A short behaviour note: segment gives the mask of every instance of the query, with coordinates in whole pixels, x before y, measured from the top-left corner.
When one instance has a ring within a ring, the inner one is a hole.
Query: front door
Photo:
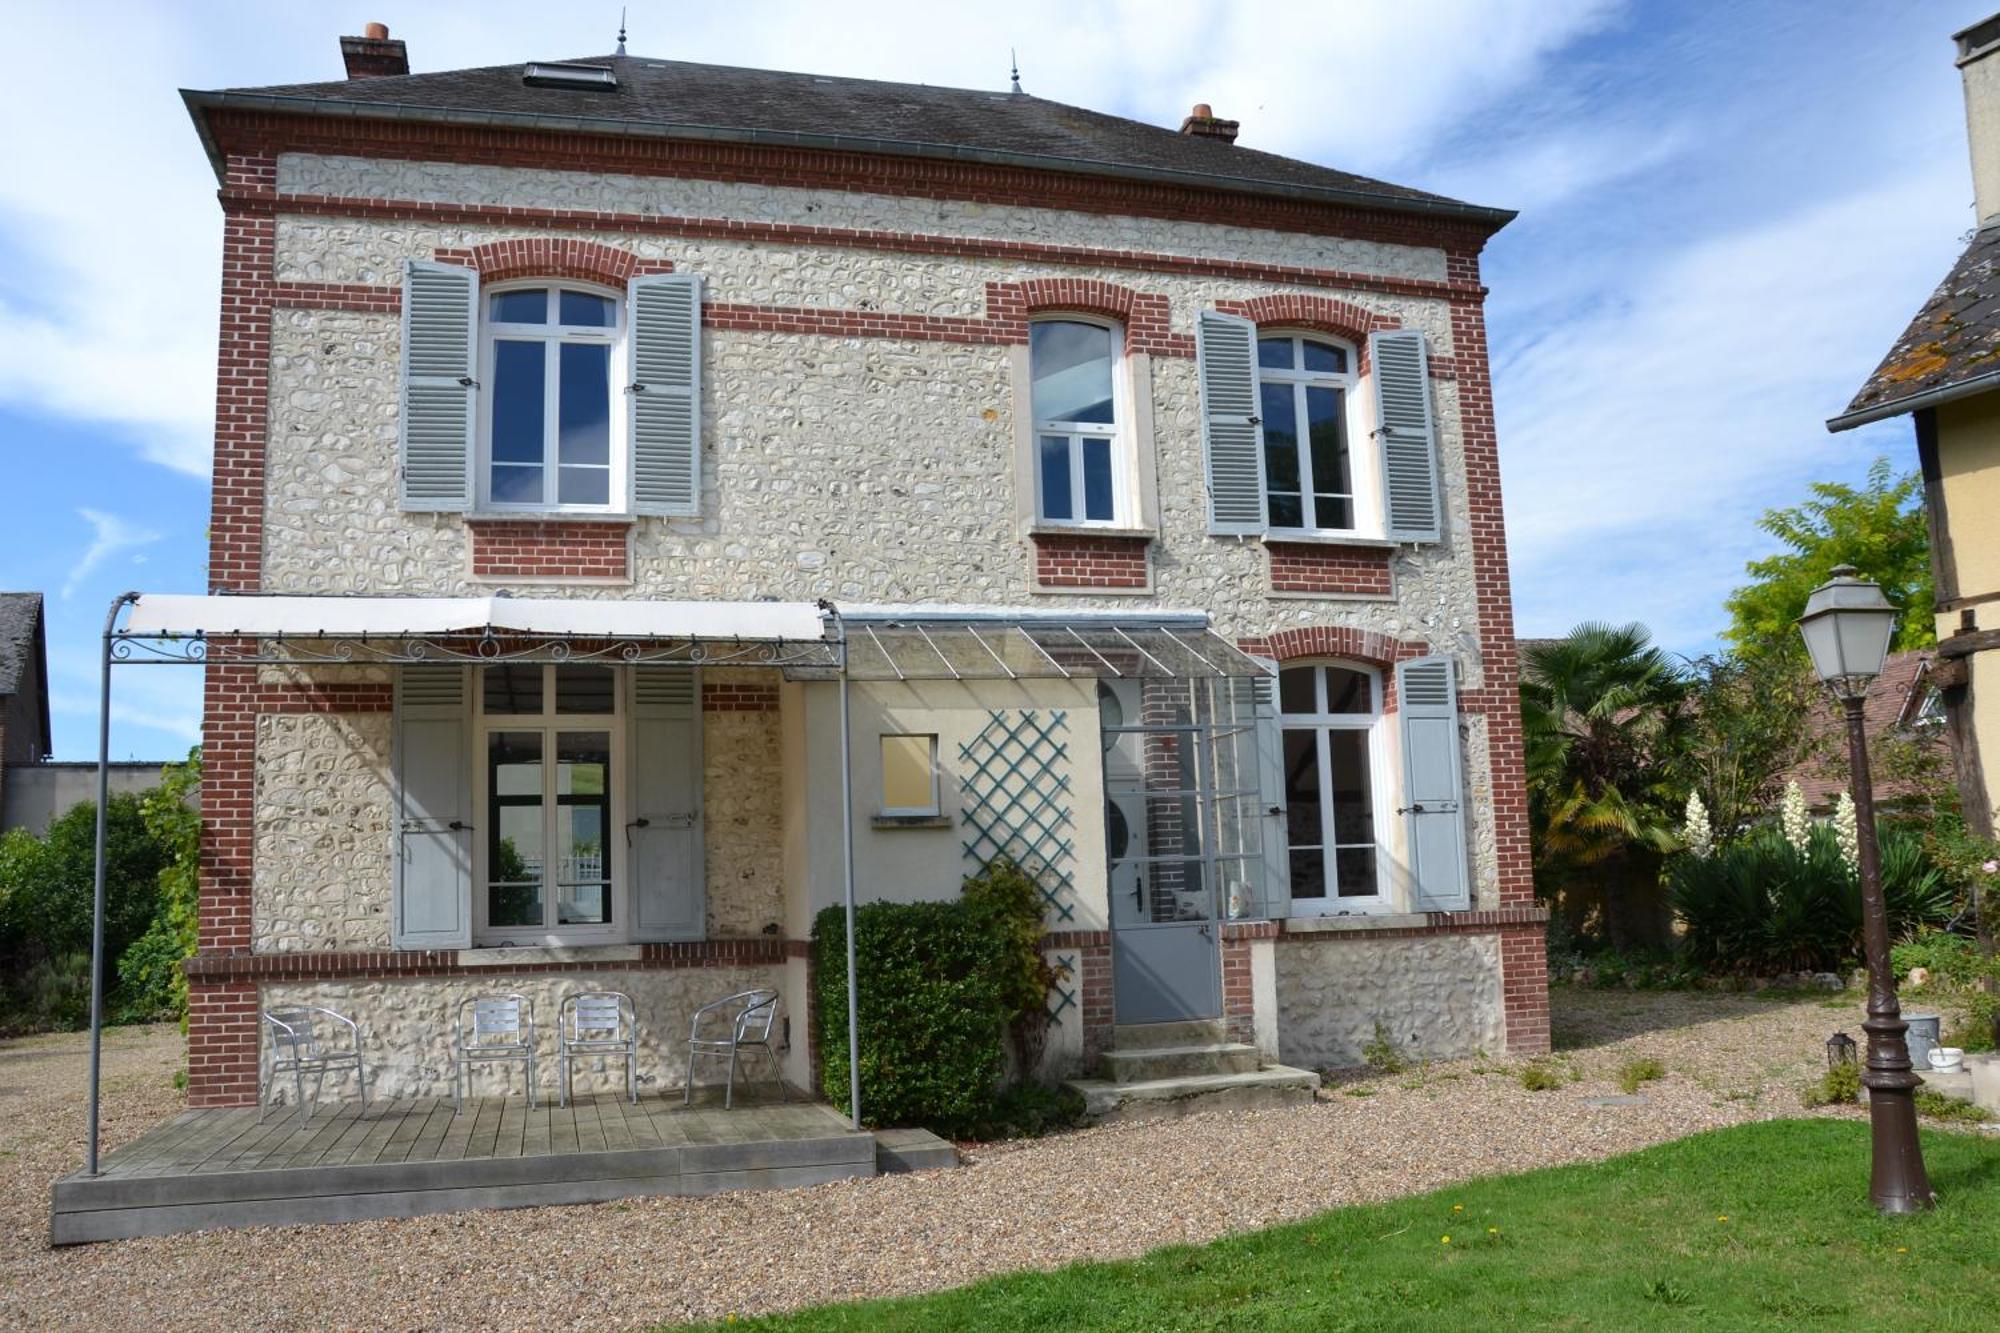
[[[1214,885],[1203,851],[1202,741],[1187,703],[1187,681],[1106,680],[1099,684],[1100,727],[1104,753],[1105,815],[1113,947],[1115,1018],[1122,1025],[1218,1017],[1221,1009],[1220,948]]]

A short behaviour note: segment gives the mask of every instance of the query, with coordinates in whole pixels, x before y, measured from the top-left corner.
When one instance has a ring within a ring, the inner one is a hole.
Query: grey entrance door
[[[1099,689],[1106,797],[1105,819],[1113,946],[1115,1018],[1122,1025],[1217,1017],[1221,1013],[1220,945],[1212,867],[1204,860],[1201,737],[1186,712],[1165,695],[1186,682],[1103,681]]]

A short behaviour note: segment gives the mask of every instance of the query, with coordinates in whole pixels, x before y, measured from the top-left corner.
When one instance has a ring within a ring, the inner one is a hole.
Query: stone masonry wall
[[[393,793],[388,783],[393,729],[389,713],[373,714],[267,714],[257,718],[255,847],[252,906],[253,947],[259,952],[285,952],[386,949],[390,939],[390,901],[395,833]]]
[[[1376,1023],[1406,1056],[1436,1059],[1462,1057],[1478,1051],[1498,1053],[1506,1046],[1497,935],[1458,934],[1393,938],[1342,939],[1337,931],[1326,935],[1282,938],[1274,944],[1280,1059],[1287,1064],[1318,1070],[1363,1064],[1362,1048],[1375,1037]]]

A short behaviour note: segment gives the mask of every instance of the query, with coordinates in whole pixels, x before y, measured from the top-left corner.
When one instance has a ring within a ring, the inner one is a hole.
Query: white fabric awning
[[[357,639],[497,633],[625,640],[815,642],[825,637],[820,607],[808,602],[714,602],[494,597],[442,598],[256,595],[210,596],[143,594],[134,602],[118,632],[127,637],[184,638],[235,636],[278,639],[315,637]]]

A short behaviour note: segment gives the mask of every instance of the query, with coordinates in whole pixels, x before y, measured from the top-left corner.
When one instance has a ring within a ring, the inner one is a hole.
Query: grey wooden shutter
[[[398,949],[463,949],[471,945],[471,840],[475,833],[471,807],[471,766],[466,667],[426,664],[401,667],[397,676],[395,765],[399,810],[398,850],[392,919],[392,943]]]
[[[1441,505],[1438,480],[1438,455],[1424,334],[1407,329],[1370,334],[1370,347],[1377,411],[1377,437],[1380,444],[1387,536],[1400,541],[1438,541],[1441,536]]]
[[[470,506],[475,413],[478,277],[473,269],[427,261],[407,260],[404,266],[400,424],[401,504],[405,510],[462,511]]]
[[[691,667],[640,666],[632,668],[631,791],[628,837],[633,893],[632,939],[651,942],[702,939],[706,929],[701,824],[701,759],[697,678]]]
[[[1398,707],[1402,735],[1404,799],[1417,910],[1427,912],[1466,910],[1469,905],[1469,882],[1456,690],[1452,660],[1441,657],[1427,657],[1401,662],[1396,668]]]
[[[1255,719],[1262,840],[1264,913],[1273,919],[1290,916],[1289,842],[1282,730],[1277,697],[1276,674],[1255,678]],[[1254,659],[1275,673],[1279,667],[1275,661],[1259,657]]]
[[[1256,325],[1246,319],[1204,309],[1197,321],[1197,347],[1210,533],[1238,535],[1261,533],[1267,528],[1256,366]]]
[[[699,279],[688,275],[656,275],[632,278],[629,288],[631,366],[629,431],[632,455],[632,493],[635,513],[691,517],[699,512],[701,483],[700,362],[701,293]]]

